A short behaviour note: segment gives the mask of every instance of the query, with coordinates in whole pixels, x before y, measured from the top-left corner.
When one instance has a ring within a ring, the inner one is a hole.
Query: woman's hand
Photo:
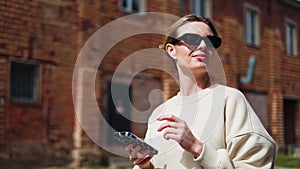
[[[152,165],[150,161],[153,156],[149,156],[150,152],[151,151],[147,150],[144,152],[143,153],[139,152],[141,148],[140,146],[133,147],[132,143],[131,145],[130,143],[125,149],[128,153],[129,155],[129,159],[134,163],[132,164],[137,165],[142,169],[151,169],[152,167]]]
[[[203,143],[200,141],[193,135],[185,121],[173,115],[165,115],[158,118],[159,121],[167,121],[161,125],[158,129],[159,132],[164,131],[164,138],[167,140],[172,139],[178,142],[182,148],[189,152],[193,154],[196,159],[201,153],[203,148]]]

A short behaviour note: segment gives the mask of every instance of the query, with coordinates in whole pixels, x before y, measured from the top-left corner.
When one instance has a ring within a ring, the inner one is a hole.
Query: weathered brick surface
[[[1,43],[0,48],[1,60],[7,59],[7,62],[1,62],[1,70],[5,68],[6,76],[1,76],[1,83],[3,87],[1,90],[1,97],[4,93],[6,115],[5,134],[1,139],[1,143],[8,147],[6,153],[11,157],[24,158],[26,159],[31,152],[32,157],[38,158],[53,157],[58,156],[66,159],[70,159],[71,150],[73,146],[72,132],[73,132],[74,115],[71,86],[73,72],[72,67],[78,54],[76,30],[78,26],[77,19],[77,10],[75,1],[21,1],[5,0],[0,2],[0,19],[0,31]],[[37,61],[40,66],[40,100],[39,104],[33,105],[16,104],[9,101],[9,67],[11,58],[18,59],[25,61],[32,59]],[[34,143],[38,145],[46,143],[39,151],[46,151],[49,146],[55,153],[48,152],[43,157],[26,147]],[[31,47],[29,41],[31,37],[34,39]],[[31,54],[30,48],[33,49]]]
[[[80,154],[80,150],[84,147],[83,153],[99,155],[98,146],[85,134],[77,120],[73,104],[72,91],[72,78],[74,65],[81,49],[89,37],[99,29],[112,21],[128,14],[119,10],[119,0],[104,1],[88,0],[35,0],[29,1],[7,0],[0,0],[0,123],[0,141],[7,158],[24,156],[32,150],[32,144],[39,143],[35,156],[38,158],[41,151],[45,150],[49,157],[55,157],[79,160],[83,158]],[[226,75],[227,85],[235,87],[244,91],[253,91],[266,94],[268,99],[267,103],[269,119],[269,131],[278,144],[284,144],[284,117],[283,100],[287,98],[299,101],[300,97],[300,67],[299,54],[295,57],[290,57],[285,54],[285,29],[284,24],[287,19],[294,21],[299,28],[299,3],[293,7],[283,1],[236,0],[212,1],[212,16],[223,40],[223,44],[218,53],[223,64]],[[162,35],[143,34],[127,38],[118,43],[105,55],[105,59],[99,65],[95,91],[99,106],[105,110],[106,85],[119,64],[130,55],[138,51],[149,48],[155,48],[162,42]],[[9,99],[9,76],[11,59],[19,59],[23,61],[32,59],[38,62],[41,70],[40,75],[40,103],[36,105],[13,104]],[[247,46],[245,42],[245,4],[252,5],[259,9],[260,19],[262,24],[260,30],[261,44],[257,47]],[[185,1],[180,5],[178,0],[147,0],[146,12],[163,12],[175,15],[182,15],[190,13],[191,1]],[[160,87],[164,92],[163,99],[166,100],[178,92],[178,86],[175,80],[164,72],[155,70],[147,70],[142,73],[154,81],[145,82],[157,87],[157,81],[161,82]],[[151,62],[160,63],[170,70],[173,65],[161,58],[153,57],[149,54],[131,65],[127,65],[132,73]],[[254,55],[257,60],[253,81],[247,85],[239,82],[240,76],[245,76],[248,66],[248,57]],[[142,93],[135,93],[135,106],[142,109],[147,107],[147,102],[142,102],[143,94],[148,95],[150,89],[143,89],[136,80],[131,83]],[[159,23],[142,17],[143,24],[135,28],[154,27],[161,28]],[[296,115],[296,143],[300,145],[300,123],[299,109]],[[139,124],[133,123],[132,128],[139,135],[143,135],[145,131],[145,124]],[[95,121],[91,121],[90,126],[93,126],[94,134],[97,134],[97,130],[104,134],[106,129],[95,126]],[[89,96],[79,95],[82,89],[78,88],[74,91],[77,101]],[[91,84],[82,83],[85,90],[91,90]],[[122,29],[115,34],[124,33]],[[101,135],[100,140],[104,140],[105,136]],[[31,37],[34,43],[29,43]]]

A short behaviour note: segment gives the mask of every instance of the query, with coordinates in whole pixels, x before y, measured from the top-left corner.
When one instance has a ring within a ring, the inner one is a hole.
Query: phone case
[[[142,153],[147,150],[150,150],[150,156],[152,156],[158,154],[158,150],[153,147],[147,143],[143,141],[143,140],[132,133],[127,131],[123,131],[121,132],[116,132],[114,133],[114,137],[126,146],[130,144],[133,144],[135,148],[135,146],[139,145],[141,148],[140,152]]]

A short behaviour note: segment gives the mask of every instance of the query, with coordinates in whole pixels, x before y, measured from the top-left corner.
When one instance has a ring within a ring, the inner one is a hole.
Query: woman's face
[[[174,45],[169,44],[169,46],[167,46],[167,50],[170,55],[175,59],[178,66],[182,68],[189,68],[193,72],[197,71],[206,72],[206,67],[208,63],[208,60],[212,55],[214,48],[210,45],[212,44],[207,44],[205,41],[200,39],[200,44],[194,45],[188,45],[190,44],[184,42],[184,40]],[[177,34],[176,38],[181,37],[186,34],[189,34],[191,39],[201,36],[201,37],[212,36],[213,34],[211,30],[208,25],[202,22],[188,22],[177,29]],[[183,37],[187,38],[187,35]]]

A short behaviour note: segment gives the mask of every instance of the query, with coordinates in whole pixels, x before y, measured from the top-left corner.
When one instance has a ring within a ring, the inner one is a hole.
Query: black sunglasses
[[[205,37],[203,37],[197,34],[187,33],[177,38],[170,42],[170,43],[174,45],[180,42],[183,42],[190,46],[199,46],[202,40],[204,40],[206,43],[208,39],[210,42],[214,47],[215,48],[217,48],[221,46],[222,39],[216,36],[209,35]]]

